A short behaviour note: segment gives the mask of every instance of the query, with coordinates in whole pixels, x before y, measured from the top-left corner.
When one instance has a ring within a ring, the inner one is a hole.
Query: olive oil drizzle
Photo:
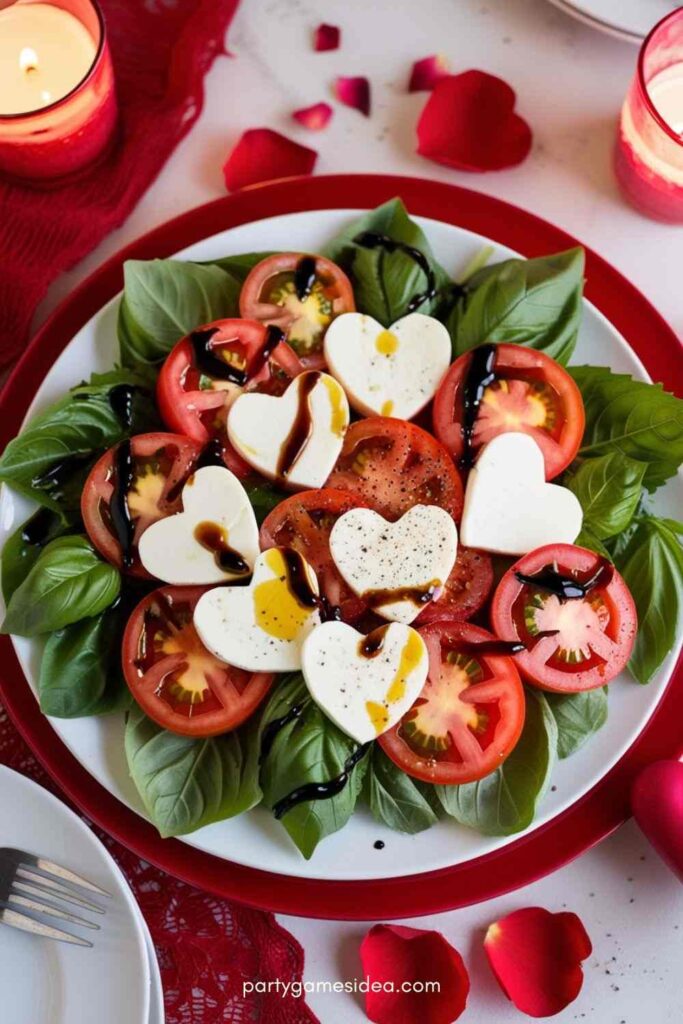
[[[111,520],[114,532],[122,551],[122,564],[125,569],[131,568],[133,561],[133,543],[135,528],[128,506],[128,493],[132,486],[135,478],[135,469],[130,440],[120,442],[114,453],[113,466],[114,481],[113,490],[109,505]]]
[[[277,801],[273,807],[273,814],[278,820],[300,803],[313,800],[329,799],[339,794],[347,784],[352,770],[362,759],[367,753],[371,746],[370,742],[359,745],[349,756],[344,763],[343,769],[340,774],[331,779],[324,782],[306,784],[294,790],[284,797]]]
[[[476,421],[485,391],[496,379],[495,367],[497,348],[492,344],[484,344],[473,349],[467,373],[462,388],[462,403],[463,409],[461,430],[464,446],[460,464],[462,468],[470,468],[473,461],[472,442]],[[454,409],[454,414],[457,420],[458,412]]]
[[[297,378],[298,396],[298,406],[294,421],[287,437],[281,446],[276,471],[278,477],[285,478],[291,470],[304,449],[310,435],[312,427],[312,417],[310,405],[310,395],[320,379],[320,373],[316,371],[309,371],[302,374]]]
[[[424,274],[427,280],[427,288],[422,292],[418,293],[411,299],[406,308],[406,313],[411,313],[415,311],[426,302],[436,297],[437,293],[435,274],[426,256],[420,249],[394,239],[387,235],[378,232],[364,231],[353,239],[354,243],[365,248],[381,248],[390,254],[397,251],[402,252],[413,260]]]
[[[314,257],[306,255],[299,260],[296,266],[294,274],[294,286],[297,297],[302,302],[310,295],[316,280],[316,261]]]
[[[607,559],[601,556],[596,569],[588,579],[582,582],[572,576],[560,573],[555,567],[549,564],[534,574],[527,575],[520,572],[515,572],[516,579],[521,583],[555,595],[562,602],[569,600],[583,599],[593,590],[599,586],[606,587],[613,577],[614,567]]]

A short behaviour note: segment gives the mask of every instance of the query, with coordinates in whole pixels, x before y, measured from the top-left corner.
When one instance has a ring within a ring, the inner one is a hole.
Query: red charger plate
[[[198,888],[266,910],[312,917],[359,920],[399,918],[450,910],[494,897],[531,882],[551,872],[603,839],[630,815],[629,794],[632,781],[642,766],[656,759],[680,756],[683,751],[680,723],[683,713],[683,657],[679,658],[668,687],[649,723],[623,757],[597,785],[556,818],[499,850],[458,865],[418,875],[366,881],[329,881],[279,875],[229,862],[172,839],[161,839],[154,827],[107,792],[70,753],[41,712],[16,659],[10,638],[0,637],[0,698],[24,739],[67,796],[94,822],[143,858]],[[502,201],[466,189],[426,180],[391,176],[341,175],[279,182],[254,187],[197,208],[157,228],[110,259],[60,305],[31,342],[0,395],[0,442],[3,447],[18,431],[32,397],[54,361],[75,334],[123,286],[122,261],[167,256],[221,230],[264,218],[294,212],[345,207],[370,209],[399,194],[411,213],[453,224],[490,237],[532,258],[578,245],[574,238],[535,216]],[[645,298],[601,257],[586,249],[586,295],[622,333],[654,378],[673,391],[683,378],[683,350],[671,329]]]

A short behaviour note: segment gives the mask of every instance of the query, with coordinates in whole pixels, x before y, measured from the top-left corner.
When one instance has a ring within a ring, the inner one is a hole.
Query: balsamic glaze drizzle
[[[406,313],[411,313],[417,310],[423,303],[436,297],[437,293],[435,274],[427,258],[422,251],[415,247],[393,239],[385,234],[369,231],[361,233],[353,239],[354,243],[365,248],[381,248],[390,253],[401,251],[412,259],[424,274],[427,280],[427,287],[424,292],[416,294],[410,301],[406,309]]]
[[[473,462],[472,439],[480,405],[485,391],[495,380],[496,345],[490,344],[483,344],[473,350],[468,370],[462,388],[462,403],[463,407],[461,431],[464,444],[463,452],[460,463],[463,468],[470,468]],[[458,417],[458,411],[454,410],[456,421]]]
[[[377,850],[381,850],[385,848],[385,842],[381,840],[376,840],[373,844],[373,848]]]
[[[42,507],[35,512],[24,524],[22,528],[21,537],[24,542],[32,546],[42,547],[49,540],[52,527],[59,517],[48,508]]]
[[[302,555],[297,551],[291,548],[282,548],[281,551],[285,562],[288,588],[302,606],[312,608],[319,607],[320,599],[318,595],[312,588],[307,574],[305,562]]]
[[[389,624],[387,624],[377,628],[362,638],[358,643],[358,653],[363,657],[369,659],[376,657],[382,651]]]
[[[259,763],[262,763],[268,755],[279,732],[290,723],[300,718],[306,706],[302,703],[293,705],[285,714],[280,717],[269,722],[265,728],[262,735]]]
[[[473,641],[471,642],[457,641],[457,654],[471,655],[476,658],[478,656],[494,655],[509,656],[527,650],[525,644],[520,641],[509,641],[498,639],[493,640]]]
[[[285,338],[285,334],[281,329],[274,325],[269,325],[266,330],[266,339],[261,349],[251,363],[249,367],[247,376],[251,378],[255,377],[263,369],[273,352],[277,347]]]
[[[607,586],[612,579],[614,567],[606,558],[600,557],[595,571],[586,581],[580,581],[572,576],[562,574],[555,568],[550,563],[534,574],[527,575],[520,572],[515,572],[515,577],[519,582],[550,593],[558,597],[561,602],[568,600],[585,598],[590,592],[598,586]]]
[[[309,398],[320,377],[320,373],[316,371],[309,371],[298,376],[298,407],[294,421],[287,437],[283,443],[279,455],[276,472],[279,478],[286,477],[297,460],[308,439],[312,425],[312,419]]]
[[[48,491],[56,498],[60,497],[59,490],[68,480],[71,474],[88,465],[93,457],[91,453],[67,455],[64,459],[54,463],[46,470],[32,478],[31,484],[35,489]]]
[[[241,554],[229,545],[225,530],[217,523],[209,521],[203,521],[194,528],[194,537],[200,545],[211,552],[218,567],[222,570],[237,576],[251,575],[251,568]]]
[[[299,260],[296,266],[294,274],[294,286],[299,301],[304,301],[310,294],[315,283],[316,277],[316,262],[315,257],[306,255]]]
[[[298,804],[306,801],[331,798],[337,795],[343,790],[347,783],[352,770],[367,753],[371,746],[370,742],[359,745],[356,749],[346,760],[341,773],[328,781],[317,783],[308,783],[296,789],[275,803],[273,813],[276,819],[280,819]]]
[[[125,440],[118,445],[114,454],[114,484],[109,507],[112,525],[122,552],[122,564],[124,569],[130,568],[133,562],[133,544],[135,525],[131,518],[128,503],[128,493],[132,486],[135,478],[135,469],[130,440]]]
[[[432,581],[424,586],[409,586],[391,589],[375,589],[363,592],[362,599],[370,608],[374,609],[396,601],[409,601],[415,605],[420,606],[428,604],[432,602],[440,585],[438,581]]]
[[[242,386],[246,384],[249,376],[246,370],[242,370],[232,365],[213,353],[210,341],[219,330],[215,327],[195,331],[190,334],[189,339],[193,349],[196,365],[203,373],[212,378],[227,381]]]
[[[136,388],[132,385],[123,383],[113,387],[108,394],[108,400],[112,410],[119,420],[124,429],[128,429],[132,426],[133,418],[133,401],[135,396]]]

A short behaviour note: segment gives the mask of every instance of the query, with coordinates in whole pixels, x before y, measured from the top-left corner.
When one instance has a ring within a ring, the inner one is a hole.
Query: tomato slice
[[[202,451],[200,444],[184,436],[168,433],[151,433],[136,436],[108,450],[93,467],[86,481],[81,498],[81,511],[87,533],[94,545],[103,557],[124,571],[136,576],[149,577],[138,559],[137,544],[142,532],[152,523],[182,510],[182,487],[195,468]]]
[[[222,662],[204,647],[193,625],[194,608],[207,587],[164,586],[148,594],[132,612],[124,632],[122,651],[124,675],[132,694],[145,713],[162,727],[185,736],[203,737],[216,735],[234,729],[247,719],[266,695],[275,677],[273,673],[250,673]]]
[[[458,522],[463,508],[463,485],[458,472],[444,447],[423,429],[407,421],[384,417],[369,417],[353,423],[347,432],[339,459],[327,482],[330,487],[351,492],[389,520],[394,521],[415,504],[432,504],[445,508]]]
[[[444,586],[441,596],[435,601],[427,605],[415,621],[416,626],[424,625],[439,619],[467,620],[479,611],[485,603],[493,586],[494,574],[492,559],[487,553],[459,545],[455,564]]]
[[[296,355],[283,339],[282,332],[255,320],[237,319],[223,319],[200,327],[176,344],[162,366],[157,385],[157,400],[164,423],[171,429],[203,444],[218,437],[228,449],[226,422],[229,407],[243,391],[257,391],[279,396],[303,368]],[[230,454],[247,466],[232,449]]]
[[[574,545],[560,544],[545,546],[525,555],[506,572],[496,590],[492,604],[492,624],[498,636],[507,640],[520,640],[528,649],[516,655],[515,661],[524,677],[536,686],[550,691],[574,692],[592,689],[609,682],[627,665],[635,639],[637,624],[636,608],[628,587],[616,569],[594,552]],[[529,578],[544,573],[549,569],[584,588],[591,579],[598,580],[584,596],[563,598],[540,584],[520,581],[519,575]]]
[[[275,254],[263,260],[252,269],[244,282],[240,296],[240,309],[242,316],[279,327],[285,334],[288,343],[307,368],[319,369],[324,366],[323,347],[324,335],[332,320],[342,313],[355,311],[355,304],[351,283],[342,269],[336,264],[322,256],[290,252]]]
[[[523,432],[533,437],[543,452],[547,479],[557,476],[572,461],[581,443],[585,422],[583,403],[579,389],[569,374],[557,363],[542,352],[516,344],[496,345],[493,372],[496,378],[483,390],[471,437],[472,454],[498,434],[510,431]],[[433,408],[434,433],[459,463],[465,454],[463,397],[474,354],[468,351],[454,362],[446,374],[435,397]]]
[[[476,645],[496,639],[487,631],[467,623],[451,621],[435,621],[419,630],[429,652],[429,669],[427,681],[417,700],[397,725],[380,736],[378,740],[383,749],[396,765],[415,778],[435,784],[459,784],[483,778],[502,764],[517,743],[523,727],[525,712],[525,701],[523,687],[513,660],[506,655],[479,653]]]
[[[260,543],[262,550],[275,546],[293,548],[305,557],[316,573],[321,591],[332,609],[339,609],[339,614],[344,621],[353,622],[367,609],[365,603],[351,591],[338,572],[331,555],[329,545],[329,536],[334,525],[339,517],[353,508],[366,505],[355,495],[327,488],[299,492],[284,500],[271,511],[262,524],[260,532]]]

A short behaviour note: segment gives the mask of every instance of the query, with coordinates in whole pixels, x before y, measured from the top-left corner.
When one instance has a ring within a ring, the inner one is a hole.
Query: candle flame
[[[27,73],[36,72],[38,65],[38,57],[34,49],[30,47],[24,47],[21,51],[19,57],[19,63],[21,70]]]

